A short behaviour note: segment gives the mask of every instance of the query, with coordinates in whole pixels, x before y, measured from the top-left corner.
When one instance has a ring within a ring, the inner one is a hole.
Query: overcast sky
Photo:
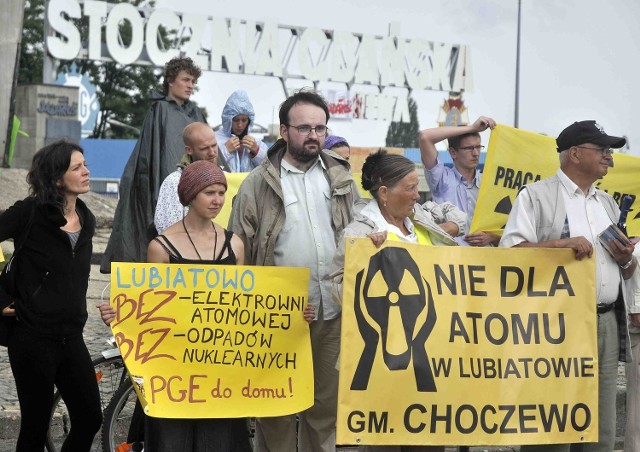
[[[640,91],[637,85],[640,80],[640,2],[632,0],[522,0],[521,52],[519,128],[554,136],[573,121],[595,118],[609,134],[628,136],[631,149],[630,153],[640,156],[640,128],[635,123],[635,110],[640,104]],[[183,12],[193,12],[210,16],[245,19],[305,27],[309,26],[377,35],[386,35],[391,22],[399,22],[401,38],[421,38],[431,41],[469,45],[473,75],[473,91],[463,94],[471,121],[481,115],[491,116],[499,123],[514,126],[516,64],[517,0],[326,0],[312,5],[280,0],[249,0],[239,1],[185,0],[181,1],[157,0],[157,6]],[[207,72],[200,81],[196,101],[208,109],[211,126],[218,124],[221,110],[228,95],[235,89],[246,89],[256,109],[256,122],[266,126],[277,121],[277,108],[284,98],[283,86],[276,77],[236,75]],[[382,146],[389,123],[366,120],[332,120],[329,125],[336,134],[345,136],[353,146]],[[447,91],[415,91],[411,94],[418,103],[420,128],[435,127],[440,105],[448,96]]]

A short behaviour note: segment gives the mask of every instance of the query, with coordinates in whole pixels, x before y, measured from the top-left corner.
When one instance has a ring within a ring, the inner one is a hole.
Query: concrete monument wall
[[[46,144],[61,138],[65,138],[76,142],[80,141],[80,122],[78,118],[78,88],[58,85],[19,85],[16,90],[16,107],[15,114],[22,120],[21,129],[28,134],[30,138],[20,137],[16,143],[12,166],[16,168],[29,168],[34,153]]]

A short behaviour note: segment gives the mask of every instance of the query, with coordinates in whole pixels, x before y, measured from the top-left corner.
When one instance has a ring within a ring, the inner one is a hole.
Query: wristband
[[[625,264],[624,265],[620,265],[620,267],[622,270],[626,270],[631,267],[634,261],[634,257],[632,256],[630,260]]]

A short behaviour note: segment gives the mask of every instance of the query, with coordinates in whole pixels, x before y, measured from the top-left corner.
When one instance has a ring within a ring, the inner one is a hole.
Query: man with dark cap
[[[596,291],[598,346],[598,420],[599,442],[583,444],[583,450],[609,452],[614,450],[616,427],[616,388],[618,360],[626,361],[629,356],[629,348],[626,321],[625,285],[638,265],[633,255],[634,247],[631,243],[624,245],[613,239],[609,243],[611,251],[607,252],[598,239],[598,234],[618,220],[620,211],[617,204],[610,195],[594,187],[595,182],[605,176],[612,161],[612,149],[624,146],[626,139],[607,135],[599,124],[592,120],[574,123],[563,130],[556,140],[560,159],[560,168],[556,175],[524,187],[517,197],[500,242],[501,247],[524,247],[569,248],[574,250],[576,259],[591,258],[595,250],[596,266]],[[520,450],[570,451],[570,444],[523,446]]]

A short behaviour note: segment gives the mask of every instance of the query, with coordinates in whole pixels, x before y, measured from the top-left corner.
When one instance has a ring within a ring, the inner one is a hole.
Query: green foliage
[[[418,144],[419,124],[417,114],[417,105],[415,101],[412,97],[409,97],[408,104],[410,119],[410,123],[398,122],[391,122],[386,138],[386,146],[389,147],[412,148],[417,148]]]
[[[43,25],[44,15],[44,0],[26,0],[23,24],[23,32],[21,44],[21,51],[19,64],[18,83],[25,84],[35,84],[42,83],[42,74],[44,46],[44,29]]]
[[[140,129],[150,106],[149,95],[152,90],[158,88],[162,70],[146,66],[129,65],[125,66],[110,62],[103,62],[78,59],[61,62],[60,71],[67,72],[71,70],[71,66],[75,63],[80,73],[88,73],[90,80],[97,86],[97,95],[100,105],[100,114],[93,132],[93,138],[137,138],[136,132],[131,129],[109,125],[108,120],[113,119],[131,126]],[[44,0],[28,0],[26,1],[18,83],[42,83],[44,44]],[[87,40],[88,18],[83,18],[77,24],[84,42]],[[120,31],[125,45],[130,42],[131,34],[129,23],[125,22]],[[110,4],[127,2],[137,6],[145,0],[109,0]],[[162,31],[161,39],[167,42],[167,33]],[[149,6],[153,6],[153,2],[149,2]]]
[[[107,138],[137,138],[137,134],[130,129],[111,125],[106,121],[113,119],[140,129],[150,106],[149,93],[158,86],[160,75],[160,70],[155,71],[147,66],[124,66],[111,62],[97,64],[86,60],[82,61],[88,65],[87,69],[90,79],[98,86],[97,93],[101,111],[93,133],[94,137]]]

